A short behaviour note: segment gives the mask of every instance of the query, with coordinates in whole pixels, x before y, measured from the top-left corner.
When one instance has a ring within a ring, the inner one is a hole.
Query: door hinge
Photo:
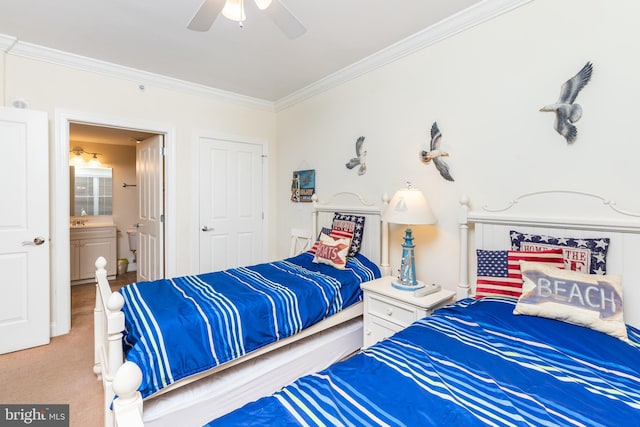
[[[160,222],[164,223],[162,222],[164,222],[164,214],[161,214],[160,217]]]
[[[264,212],[263,211],[261,214],[262,218],[263,221],[265,217]]]
[[[164,156],[166,155],[166,147],[164,146],[162,146],[161,151],[161,155]]]

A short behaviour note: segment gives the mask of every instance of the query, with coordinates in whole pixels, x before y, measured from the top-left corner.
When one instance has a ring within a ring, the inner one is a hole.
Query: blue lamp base
[[[402,245],[403,250],[402,255],[402,261],[399,273],[399,277],[391,283],[394,288],[407,291],[412,291],[423,288],[425,285],[416,280],[415,267],[415,263],[413,238],[411,229],[408,226],[405,231],[404,241]]]

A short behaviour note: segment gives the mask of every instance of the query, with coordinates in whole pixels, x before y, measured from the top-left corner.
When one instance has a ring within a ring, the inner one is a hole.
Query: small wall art
[[[355,145],[356,157],[351,158],[345,165],[347,169],[352,169],[359,165],[358,171],[358,175],[365,175],[367,168],[366,163],[366,159],[367,151],[363,147],[365,136],[360,136],[357,140]]]
[[[448,157],[449,153],[440,150],[440,143],[442,136],[436,121],[434,122],[431,129],[431,138],[429,147],[424,147],[420,152],[420,158],[423,163],[427,164],[432,161],[442,177],[449,181],[454,181],[454,180],[449,171],[448,164],[444,161],[444,157]]]
[[[311,202],[313,194],[315,193],[315,170],[301,170],[293,172],[291,188],[291,202]]]
[[[557,101],[553,104],[547,105],[541,108],[540,111],[552,111],[556,113],[556,118],[554,126],[555,130],[565,138],[567,143],[571,144],[577,139],[577,127],[573,124],[580,119],[582,114],[582,107],[578,104],[574,104],[575,99],[579,93],[590,80],[593,69],[591,62],[587,62],[577,74],[565,82],[561,87],[561,92]]]

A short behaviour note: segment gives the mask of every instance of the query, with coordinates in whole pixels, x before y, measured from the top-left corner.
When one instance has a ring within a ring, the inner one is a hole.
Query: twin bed
[[[640,256],[640,221],[637,215],[619,210],[612,202],[590,194],[556,191],[523,195],[498,210],[485,207],[470,212],[468,200],[463,200],[460,227],[460,281],[458,285],[458,301],[415,323],[404,330],[327,368],[302,377],[272,394],[224,415],[215,412],[215,404],[208,405],[210,425],[602,425],[640,425],[640,333],[634,326],[640,326],[640,289],[634,285],[640,278],[637,262]],[[567,272],[535,263],[517,263],[517,273],[505,267],[505,277],[483,264],[500,264],[533,248],[562,256],[565,266],[576,270]],[[513,274],[521,274],[524,292],[519,299],[504,296],[505,289],[513,286]],[[482,286],[495,294],[481,299],[468,298],[478,278],[476,272],[480,272]],[[490,258],[476,257],[477,251],[490,252]],[[561,301],[544,299],[550,293],[560,297]],[[549,248],[560,245],[560,251]]]
[[[326,203],[313,202],[314,236],[325,226],[331,229],[338,218],[342,227],[350,223],[357,232],[358,253],[348,258],[347,265],[340,268],[314,261],[314,255],[308,251],[283,260],[211,273],[128,285],[118,292],[112,292],[106,279],[104,259],[96,261],[97,292],[95,315],[95,372],[103,382],[105,425],[176,425],[182,423],[201,425],[216,415],[221,415],[246,403],[273,392],[302,375],[322,369],[360,349],[362,345],[362,295],[359,284],[379,277],[387,250],[382,245],[381,207],[350,193],[340,193]]]

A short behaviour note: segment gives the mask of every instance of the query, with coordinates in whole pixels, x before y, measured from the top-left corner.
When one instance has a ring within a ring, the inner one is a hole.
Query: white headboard
[[[366,256],[380,267],[384,276],[390,273],[388,253],[388,223],[381,221],[381,215],[388,202],[388,197],[383,196],[381,204],[369,202],[356,193],[342,192],[333,195],[329,200],[320,202],[316,194],[313,195],[313,238],[316,238],[322,227],[331,228],[333,217],[335,212],[365,216],[365,226],[362,244],[360,252]]]
[[[485,206],[476,210],[470,210],[469,198],[463,197],[461,201],[460,232],[460,276],[457,295],[459,299],[470,295],[471,285],[475,286],[476,274],[476,249],[505,250],[511,247],[509,231],[515,229],[519,231],[563,237],[608,237],[610,241],[607,257],[607,274],[619,274],[623,276],[624,294],[624,313],[626,323],[640,327],[640,214],[628,212],[617,208],[614,202],[597,195],[581,192],[553,190],[524,194],[500,207]],[[471,227],[473,233],[468,232]]]

